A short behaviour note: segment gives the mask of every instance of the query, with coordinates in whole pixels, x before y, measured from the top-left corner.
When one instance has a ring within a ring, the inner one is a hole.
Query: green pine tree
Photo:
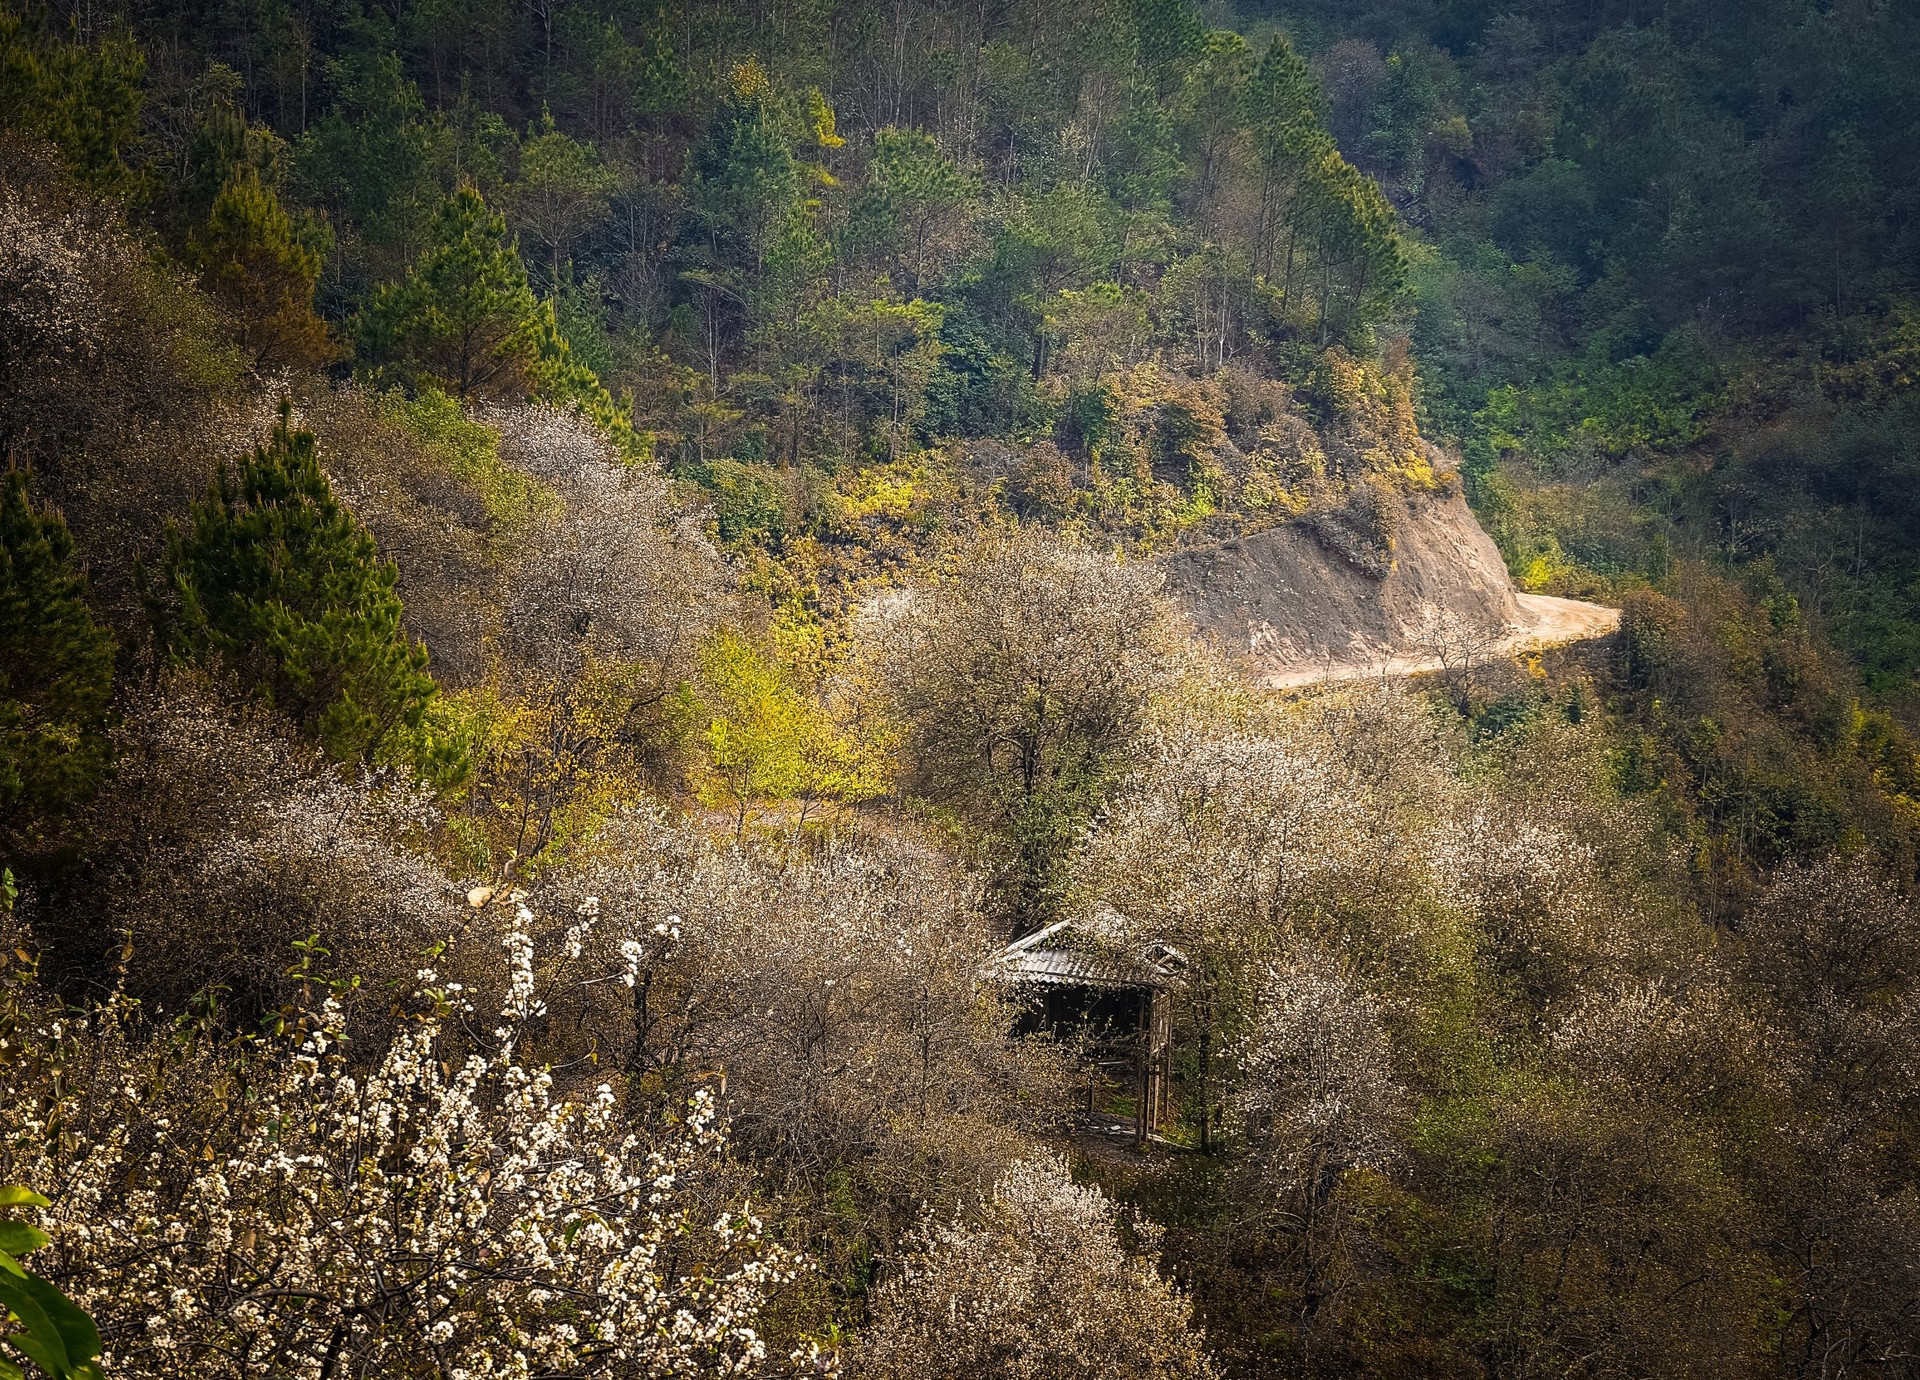
[[[793,155],[794,119],[784,111],[768,76],[757,59],[749,59],[733,68],[726,94],[705,135],[690,157],[687,193],[692,225],[700,232],[707,270],[727,280],[733,292],[757,282],[769,249],[793,213],[801,195],[800,166]]]
[[[332,758],[347,763],[404,764],[429,781],[448,785],[465,772],[465,745],[442,731],[431,711],[437,687],[427,670],[427,651],[404,632],[395,564],[382,558],[371,535],[336,499],[318,462],[312,433],[292,430],[285,405],[271,440],[232,469],[223,463],[184,529],[169,523],[162,589],[150,600],[160,644],[167,656],[223,671],[316,736]]]
[[[205,227],[194,237],[194,253],[202,271],[202,283],[232,314],[242,344],[264,366],[308,368],[337,357],[338,351],[312,305],[321,267],[321,254],[305,241],[275,192],[250,165],[235,167],[214,199]]]
[[[1255,152],[1263,168],[1299,160],[1304,154],[1330,138],[1323,129],[1323,101],[1318,80],[1309,64],[1292,46],[1284,34],[1275,33],[1246,84],[1242,98],[1244,116],[1255,137]]]
[[[432,246],[403,282],[380,289],[356,325],[362,358],[384,379],[417,388],[429,384],[453,395],[538,396],[578,406],[630,460],[650,460],[649,438],[634,432],[630,405],[613,399],[592,369],[574,356],[557,322],[553,302],[536,299],[502,216],[490,210],[476,189],[465,185],[445,202],[437,219]]]
[[[1290,281],[1298,246],[1293,234],[1285,235],[1285,263],[1275,263],[1277,244],[1289,222],[1289,208],[1298,194],[1307,168],[1334,146],[1323,125],[1322,100],[1318,81],[1307,61],[1296,52],[1283,34],[1275,34],[1243,91],[1242,104],[1260,174],[1260,211],[1253,256],[1261,273]]]
[[[357,333],[363,359],[378,370],[410,385],[429,381],[462,398],[481,393],[509,395],[528,392],[534,365],[541,355],[542,313],[501,215],[489,209],[477,189],[464,185],[444,202],[434,224],[430,246],[402,283],[381,287],[359,319]]]
[[[47,13],[34,6],[0,4],[0,130],[17,131],[53,144],[68,170],[90,188],[112,195],[135,195],[152,184],[129,166],[124,158],[140,134],[145,57],[135,40],[120,32],[92,44],[64,40],[51,30]]]
[[[107,727],[113,668],[113,638],[95,623],[85,601],[85,580],[75,564],[73,544],[62,517],[32,505],[25,474],[12,471],[0,485],[0,847],[31,845],[60,815],[85,798],[102,777],[110,760]]]
[[[447,122],[429,117],[426,105],[396,53],[382,50],[377,41],[356,43],[330,69],[329,82],[336,94],[331,108],[294,142],[293,157],[299,184],[331,215],[334,224],[368,256],[368,268],[394,268],[411,260],[429,238],[442,193],[439,171],[453,153]]]
[[[572,277],[567,251],[579,238],[606,220],[619,178],[614,170],[602,162],[597,146],[572,139],[556,127],[550,112],[531,128],[520,154],[519,177],[509,195],[517,217],[550,251],[549,286],[557,294]]]
[[[921,131],[889,127],[876,131],[864,209],[886,233],[916,295],[929,278],[929,249],[945,221],[956,217],[978,190],[973,181],[941,153],[933,137]]]
[[[1205,23],[1191,0],[1129,0],[1126,7],[1143,69],[1150,74],[1155,85],[1163,95],[1178,89],[1189,65],[1202,55],[1207,45],[1208,34]]]

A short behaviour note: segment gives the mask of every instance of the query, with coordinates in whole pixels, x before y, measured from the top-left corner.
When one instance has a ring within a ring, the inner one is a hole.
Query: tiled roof
[[[1009,982],[1115,988],[1161,988],[1179,985],[1185,965],[1185,957],[1167,945],[1157,943],[1135,957],[1109,943],[1089,943],[1070,921],[1061,921],[1011,943],[995,960],[994,971]]]

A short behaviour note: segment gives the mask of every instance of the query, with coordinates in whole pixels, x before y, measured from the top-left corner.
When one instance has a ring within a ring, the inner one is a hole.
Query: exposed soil
[[[1517,592],[1497,548],[1457,492],[1397,500],[1391,568],[1382,576],[1340,553],[1302,521],[1213,546],[1179,552],[1165,558],[1169,590],[1184,602],[1198,631],[1248,662],[1261,683],[1276,689],[1377,676],[1415,675],[1443,669],[1433,646],[1435,619],[1443,619],[1453,637],[1472,642],[1476,659],[1512,655],[1607,635],[1619,625],[1619,610],[1578,601]]]
[[[1621,610],[1577,600],[1523,593],[1515,595],[1519,613],[1514,626],[1483,650],[1482,658],[1514,656],[1605,636],[1618,629]],[[1276,665],[1259,675],[1260,684],[1268,688],[1281,689],[1378,677],[1415,676],[1445,670],[1439,657],[1415,651],[1370,662],[1330,659],[1314,666]]]

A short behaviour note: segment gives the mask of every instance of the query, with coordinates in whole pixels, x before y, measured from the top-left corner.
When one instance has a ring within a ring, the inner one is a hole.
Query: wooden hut
[[[1104,907],[1088,922],[1058,921],[1010,943],[992,964],[996,978],[1032,997],[1022,1023],[1023,1032],[1042,1031],[1084,1037],[1099,1062],[1124,1066],[1135,1088],[1134,1143],[1143,1146],[1167,1116],[1171,1045],[1170,993],[1184,982],[1185,957],[1170,945],[1158,943],[1131,949],[1114,938],[1125,929],[1117,914]]]

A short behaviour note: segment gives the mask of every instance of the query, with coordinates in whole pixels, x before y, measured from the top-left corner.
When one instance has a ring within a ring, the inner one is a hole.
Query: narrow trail
[[[1619,629],[1621,610],[1587,602],[1551,596],[1517,593],[1518,616],[1505,635],[1487,645],[1478,658],[1515,656],[1605,636]],[[1310,664],[1259,664],[1259,684],[1268,689],[1288,689],[1374,678],[1414,676],[1445,670],[1439,657],[1418,653],[1366,659],[1338,660],[1331,658]]]

